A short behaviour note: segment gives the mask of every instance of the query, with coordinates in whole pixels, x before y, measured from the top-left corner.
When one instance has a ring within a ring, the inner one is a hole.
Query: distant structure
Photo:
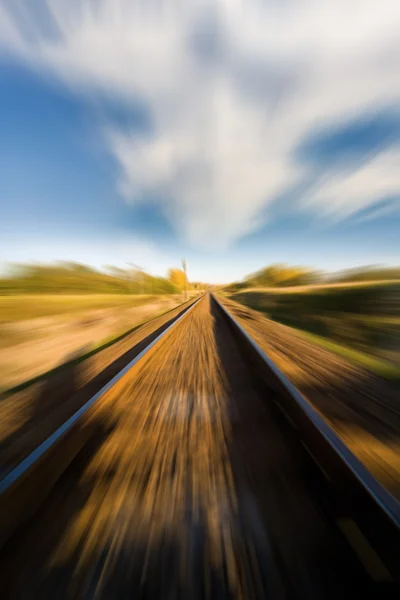
[[[184,289],[185,300],[187,300],[188,290],[187,268],[187,263],[186,258],[183,258],[182,261],[182,265],[185,276]]]

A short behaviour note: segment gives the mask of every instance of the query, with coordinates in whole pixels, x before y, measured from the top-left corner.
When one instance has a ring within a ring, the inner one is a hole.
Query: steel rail
[[[119,382],[141,361],[148,355],[149,351],[171,332],[174,327],[196,307],[198,303],[204,296],[203,294],[177,315],[173,322],[153,340],[115,376],[87,401],[70,417],[18,464],[0,478],[0,548],[27,516],[31,516],[47,495],[59,477],[87,441],[87,436],[83,436],[82,443],[69,444],[68,452],[64,452],[58,469],[51,469],[51,481],[45,484],[42,490],[38,490],[39,498],[33,501],[26,514],[24,514],[27,503],[20,500],[20,485],[28,479],[33,479],[37,476],[38,467],[43,464],[46,458],[53,456],[55,451],[74,429],[107,392],[111,390]],[[44,477],[40,477],[42,483]],[[36,486],[27,486],[31,488]]]
[[[245,350],[245,357],[267,387],[275,392],[274,400],[298,435],[315,464],[322,474],[326,485],[335,497],[336,518],[351,518],[357,525],[392,576],[394,580],[400,581],[400,504],[368,470],[343,442],[330,426],[273,362],[223,304],[212,294],[213,300],[224,316],[239,343]]]

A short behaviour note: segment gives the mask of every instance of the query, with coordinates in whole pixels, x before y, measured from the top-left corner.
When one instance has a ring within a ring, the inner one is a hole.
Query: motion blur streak
[[[364,210],[376,218],[380,212],[398,212],[399,177],[398,120],[400,39],[398,35],[400,3],[396,0],[342,0],[302,0],[298,2],[216,1],[150,2],[123,0],[23,2],[3,4],[0,10],[0,51],[72,89],[101,115],[99,126],[103,145],[118,165],[118,188],[128,202],[156,204],[180,235],[193,245],[222,247],[263,226],[281,207],[335,221],[363,215]]]
[[[352,599],[392,592],[398,581],[397,560],[400,549],[400,0],[0,0],[0,437],[0,595],[10,600],[85,600],[139,598],[160,600]],[[367,546],[368,561],[359,560],[359,545]],[[284,384],[273,365],[291,382]]]
[[[246,598],[276,597],[321,598],[354,597],[362,582],[345,546],[310,494],[310,486],[300,444],[287,435],[287,428],[256,391],[230,331],[206,296],[149,358],[133,380],[127,379],[109,398],[99,422],[103,424],[88,448],[71,464],[32,523],[19,534],[3,551],[3,587],[7,598],[24,598],[28,584],[30,597],[45,598],[145,597],[150,598]]]

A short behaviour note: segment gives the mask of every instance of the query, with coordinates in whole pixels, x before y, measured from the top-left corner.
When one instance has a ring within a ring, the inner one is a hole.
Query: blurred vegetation
[[[389,268],[374,266],[352,269],[332,274],[320,272],[306,267],[296,266],[290,266],[282,264],[275,264],[266,267],[244,278],[244,280],[239,282],[235,282],[226,287],[225,290],[232,293],[245,289],[254,288],[280,288],[323,284],[321,285],[333,284],[367,282],[380,281],[400,281],[400,268]]]
[[[248,287],[287,287],[299,285],[307,285],[318,282],[322,276],[319,273],[307,268],[296,266],[279,265],[272,265],[262,269],[247,278]]]
[[[171,285],[172,285],[177,289],[181,291],[185,288],[186,276],[184,271],[180,269],[175,268],[171,268],[168,272],[168,279]]]
[[[290,266],[279,264],[268,266],[248,276],[242,282],[235,282],[226,287],[225,290],[232,293],[243,289],[263,287],[289,287],[301,285],[308,285],[316,283],[322,279],[322,275],[314,270],[308,268],[297,266]]]
[[[209,289],[210,285],[205,283],[199,282],[189,282],[189,288],[190,290],[194,290],[203,291]]]
[[[350,282],[385,281],[400,281],[400,268],[387,268],[373,265],[368,267],[351,269],[340,272],[328,278],[329,282],[346,283]]]
[[[373,281],[367,282],[361,281],[338,286],[332,285],[305,287],[288,290],[283,289],[259,290],[237,290],[230,294],[232,299],[262,312],[269,318],[287,325],[292,326],[380,358],[400,365],[400,281]]]
[[[168,270],[168,279],[171,284],[178,290],[183,291],[185,287],[185,281],[186,277],[185,273],[182,269],[172,268]],[[205,283],[201,282],[191,282],[187,281],[187,289],[193,291],[203,291],[208,289],[209,285]]]
[[[385,361],[390,365],[400,366],[400,268],[390,268],[379,266],[357,268],[331,274],[320,272],[304,267],[277,264],[268,266],[249,276],[240,282],[236,282],[226,287],[225,291],[235,300],[264,313],[267,317],[279,322],[302,330],[315,340],[323,341],[338,350],[340,344],[341,353],[364,356],[362,363],[370,366],[375,359]]]
[[[3,323],[56,315],[70,315],[73,319],[75,314],[95,310],[119,308],[131,308],[154,302],[158,296],[143,294],[130,295],[126,294],[42,294],[20,294],[0,296],[0,349],[4,343],[4,336],[9,336],[9,331],[5,332],[2,328]]]
[[[53,265],[27,265],[15,266],[10,275],[0,278],[0,295],[37,294],[170,294],[179,292],[179,288],[170,281],[161,277],[155,277],[141,271],[119,269],[114,267],[108,267],[106,273],[82,264],[70,263],[61,263]]]

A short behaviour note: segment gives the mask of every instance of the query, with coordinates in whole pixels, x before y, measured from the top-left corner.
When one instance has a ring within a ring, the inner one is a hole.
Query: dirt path
[[[354,598],[356,589],[361,593],[359,575],[334,527],[326,520],[312,497],[300,443],[288,436],[287,425],[254,390],[252,380],[227,326],[210,309],[210,298],[205,298],[132,376],[127,378],[107,400],[101,420],[101,430],[88,448],[71,465],[31,524],[8,545],[0,556],[5,599],[127,598],[170,599],[343,598]]]
[[[395,386],[359,367],[353,365],[342,358],[313,344],[291,328],[267,319],[257,312],[220,296],[220,301],[226,306],[275,363],[330,423],[349,447],[395,496],[400,497],[400,390]]]

